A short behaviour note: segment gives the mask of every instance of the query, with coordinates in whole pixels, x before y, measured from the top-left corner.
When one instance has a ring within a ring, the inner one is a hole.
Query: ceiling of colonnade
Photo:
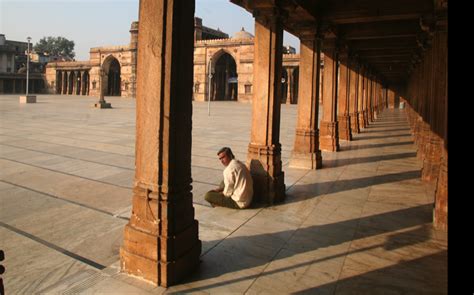
[[[397,85],[404,84],[408,78],[410,73],[423,57],[423,52],[429,47],[436,20],[447,17],[447,0],[304,0],[229,0],[234,4],[238,5],[253,13],[258,10],[263,14],[267,11],[274,11],[274,6],[279,6],[285,13],[284,29],[298,37],[309,32],[316,31],[319,25],[324,34],[323,48],[331,44],[335,46],[336,40],[353,55],[374,74],[390,85]]]

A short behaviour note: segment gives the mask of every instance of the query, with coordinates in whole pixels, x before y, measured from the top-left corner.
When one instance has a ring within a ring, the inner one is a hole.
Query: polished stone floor
[[[99,110],[92,107],[97,98],[74,96],[39,95],[36,104],[19,104],[17,95],[0,95],[0,249],[4,249],[6,273],[2,274],[7,294],[98,294],[227,293],[390,294],[447,294],[447,234],[432,230],[433,186],[420,181],[421,164],[416,157],[416,150],[404,110],[387,110],[350,142],[341,141],[341,151],[336,153],[323,152],[323,169],[313,171],[288,168],[293,143],[297,108],[293,105],[282,105],[281,133],[282,153],[287,197],[285,202],[276,206],[239,210],[209,207],[203,199],[203,193],[217,185],[222,175],[222,167],[215,154],[221,146],[230,146],[238,158],[245,160],[250,134],[251,105],[231,102],[212,102],[209,117],[206,103],[193,103],[193,132],[192,165],[194,202],[203,248],[199,270],[180,284],[165,290],[119,272],[119,248],[122,242],[122,231],[130,215],[134,167],[135,111],[134,99],[106,97],[114,108]]]

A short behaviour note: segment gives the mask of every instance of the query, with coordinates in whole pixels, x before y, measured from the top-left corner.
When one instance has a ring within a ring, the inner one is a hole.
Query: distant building
[[[4,34],[0,34],[0,93],[26,93],[26,64],[27,58],[26,54],[28,47],[28,43],[26,42],[7,40]],[[41,75],[41,68],[40,64],[32,62],[30,65],[30,71],[29,92],[32,93],[43,91],[44,87],[43,75]]]
[[[286,54],[296,54],[296,49],[294,47],[287,45],[288,46],[283,46],[283,53]]]
[[[194,72],[193,97],[195,101],[218,100],[231,100],[245,102],[251,102],[253,90],[253,72],[254,36],[243,28],[231,37],[222,31],[203,26],[202,19],[195,17],[195,26],[194,39],[195,43],[194,58]],[[103,83],[104,93],[107,96],[136,97],[136,73],[138,30],[138,22],[133,22],[130,31],[131,35],[130,44],[121,46],[91,48],[89,61],[73,62],[49,62],[46,68],[47,91],[51,93],[99,96],[100,83]],[[299,56],[294,48],[290,46],[284,46],[283,51],[282,94],[282,102],[297,103],[298,90]],[[213,73],[209,84],[209,69]]]

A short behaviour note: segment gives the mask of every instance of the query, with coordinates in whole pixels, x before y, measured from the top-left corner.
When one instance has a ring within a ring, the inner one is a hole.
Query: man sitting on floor
[[[210,191],[206,193],[205,198],[212,206],[219,206],[237,209],[243,209],[249,207],[251,203],[253,195],[253,183],[251,175],[245,164],[236,159],[229,147],[222,147],[217,154],[222,164],[226,167],[223,172],[224,179],[218,188]]]

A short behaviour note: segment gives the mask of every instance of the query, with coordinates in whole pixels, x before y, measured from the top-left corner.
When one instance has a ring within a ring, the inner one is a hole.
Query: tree
[[[44,37],[37,42],[34,46],[35,52],[43,52],[47,53],[51,55],[62,56],[67,56],[71,58],[75,57],[74,48],[75,44],[74,41],[65,38],[60,36],[56,37],[47,36],[49,37]]]

